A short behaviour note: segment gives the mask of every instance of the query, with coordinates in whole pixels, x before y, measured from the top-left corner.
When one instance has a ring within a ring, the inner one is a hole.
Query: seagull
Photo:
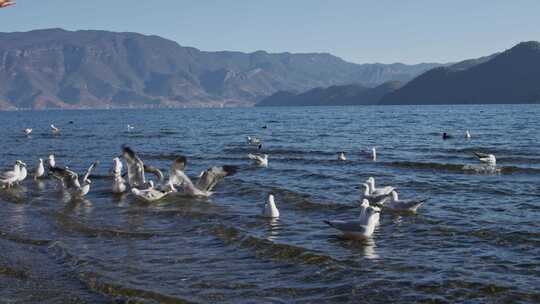
[[[17,183],[19,183],[23,182],[26,178],[28,174],[26,166],[28,166],[23,162],[21,161],[19,166],[20,168],[19,175],[17,179]]]
[[[60,133],[60,129],[56,127],[52,124],[51,123],[50,127],[52,131],[53,135],[54,133],[55,135]]]
[[[190,195],[200,197],[207,197],[211,196],[214,192],[211,192],[218,182],[222,181],[226,176],[230,176],[234,175],[237,171],[237,166],[222,166],[220,167],[213,167],[205,171],[199,179],[196,185],[192,182],[190,178],[183,172],[185,171],[177,170],[175,173],[176,178],[180,181],[184,189],[184,191]]]
[[[347,159],[345,153],[346,152],[340,152],[338,158],[339,161],[346,161]]]
[[[370,187],[370,194],[378,196],[379,195],[387,195],[391,194],[391,192],[395,190],[395,188],[391,186],[387,186],[378,188],[375,187],[375,180],[373,177],[369,177],[366,182]]]
[[[10,188],[18,181],[21,169],[23,162],[19,160],[17,160],[14,165],[13,170],[1,173],[0,174],[0,184],[4,187]]]
[[[332,221],[326,220],[325,223],[334,228],[341,231],[344,237],[358,239],[358,238],[362,239],[369,238],[373,233],[376,227],[379,223],[380,215],[380,208],[371,206],[368,205],[365,209],[365,213],[361,214],[359,219],[350,221],[346,221],[336,220]]]
[[[184,172],[185,169],[187,165],[187,158],[184,156],[180,156],[175,159],[169,170],[169,180],[167,184],[168,185],[172,184],[173,185],[178,185],[182,183],[183,181],[179,176],[178,172]],[[199,178],[203,176],[204,174],[204,170],[199,176]]]
[[[375,203],[380,203],[387,200],[389,197],[390,193],[386,194],[377,193],[373,194],[370,193],[370,185],[364,183],[360,185],[364,187],[363,198],[366,199],[370,202]]]
[[[468,129],[465,133],[465,138],[467,139],[471,139],[471,137],[472,137],[470,132],[469,131]]]
[[[158,169],[154,167],[145,165],[139,157],[135,153],[130,147],[124,145],[122,148],[122,155],[127,162],[128,184],[133,188],[140,188],[146,186],[145,171],[154,174],[158,179],[161,184],[164,180],[164,174]]]
[[[397,191],[392,191],[391,195],[392,195],[391,199],[387,202],[381,203],[381,207],[389,209],[394,211],[398,211],[411,212],[416,213],[417,209],[424,204],[427,200],[428,199],[418,200],[399,200]]]
[[[131,126],[129,123],[127,126],[127,130],[130,131],[134,129],[134,126]]]
[[[267,201],[264,205],[262,209],[262,216],[268,218],[279,218],[280,214],[279,210],[278,210],[274,200],[274,195],[270,194],[269,195]]]
[[[246,138],[248,143],[248,144],[253,145],[257,145],[261,144],[261,140],[259,138],[247,136]]]
[[[376,147],[373,147],[372,150],[372,159],[373,161],[377,161],[377,154]]]
[[[148,202],[153,202],[161,199],[171,192],[176,192],[176,189],[170,185],[171,187],[169,190],[165,191],[159,190],[154,188],[154,185],[152,181],[148,182],[149,187],[146,189],[141,190],[137,188],[134,188],[131,190],[133,194],[137,197],[142,199]]]
[[[67,168],[63,168],[53,167],[51,169],[53,176],[61,180],[66,189],[73,197],[80,198],[86,196],[90,190],[91,182],[89,178],[91,173],[99,163],[97,160],[96,162],[92,163],[83,177],[83,181],[82,186],[79,181],[79,177],[77,173]]]
[[[49,168],[53,168],[56,167],[55,157],[54,154],[50,154],[48,157],[48,166]]]
[[[33,129],[31,128],[27,128],[23,130],[25,134],[26,135],[28,136],[32,133]]]
[[[473,152],[478,158],[480,162],[486,163],[487,164],[491,166],[496,166],[496,157],[492,154],[488,154],[476,152]]]
[[[44,163],[42,158],[40,158],[37,166],[34,173],[34,180],[36,180],[44,176],[45,172]]]
[[[118,157],[117,157],[113,159],[113,167],[112,171],[113,175],[113,179],[112,192],[116,194],[122,193],[126,191],[127,187],[125,183],[125,179],[122,176],[122,170],[123,166],[122,163]]]
[[[268,167],[268,155],[266,154],[260,155],[252,154],[248,154],[247,157],[255,162],[253,163],[261,167]]]
[[[15,1],[5,0],[0,0],[0,8],[4,8],[6,7],[15,5],[16,3]]]

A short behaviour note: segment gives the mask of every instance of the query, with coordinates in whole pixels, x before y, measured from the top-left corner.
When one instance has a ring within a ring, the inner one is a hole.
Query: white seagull
[[[122,176],[122,170],[123,166],[122,163],[118,157],[117,157],[113,159],[113,167],[112,171],[113,175],[113,179],[112,192],[116,194],[123,193],[126,191],[127,187],[125,181],[125,180]]]
[[[375,187],[375,180],[373,177],[369,177],[366,182],[370,187],[370,194],[373,195],[377,196],[382,195],[390,195],[393,190],[394,192],[395,188],[391,186],[387,186],[378,188]]]
[[[171,192],[176,192],[176,189],[170,185],[172,187],[165,191],[159,190],[154,188],[154,185],[152,181],[149,181],[148,184],[149,187],[146,189],[142,189],[134,188],[131,190],[132,192],[135,196],[148,202],[153,202],[161,199]]]
[[[230,176],[234,175],[237,171],[237,166],[222,166],[220,167],[213,167],[205,171],[199,179],[196,185],[192,182],[190,178],[181,170],[176,170],[174,178],[178,180],[183,187],[185,192],[190,195],[198,197],[207,197],[211,196],[214,192],[211,192],[218,182],[222,181],[226,176]]]
[[[410,212],[416,213],[417,209],[425,203],[428,199],[406,200],[399,200],[398,193],[393,190],[391,199],[381,204],[382,207],[395,211]]]
[[[368,205],[357,220],[345,221],[340,220],[328,221],[323,221],[328,225],[342,232],[344,237],[358,239],[362,239],[369,238],[373,233],[376,227],[379,223],[380,215],[380,208],[371,206]]]
[[[465,138],[467,139],[471,139],[471,137],[472,137],[470,132],[469,131],[468,129],[465,133]]]
[[[377,152],[376,147],[373,147],[372,150],[372,159],[373,161],[377,161]]]
[[[371,194],[370,189],[371,189],[369,185],[365,183],[364,183],[360,185],[364,187],[363,198],[368,200],[369,202],[374,203],[379,203],[379,204],[383,201],[389,199],[390,193],[386,194],[377,193]]]
[[[52,131],[53,135],[54,133],[55,135],[60,133],[60,129],[56,127],[52,124],[51,123],[50,127]]]
[[[28,174],[27,170],[26,165],[25,163],[21,161],[20,164],[20,169],[19,174],[17,179],[17,183],[19,183],[23,182],[26,178]]]
[[[145,165],[139,157],[135,153],[131,148],[127,146],[122,146],[122,155],[126,161],[127,165],[128,180],[128,184],[133,188],[143,188],[147,187],[145,175],[145,171],[154,174],[158,179],[161,184],[164,180],[164,174],[158,169],[154,167]]]
[[[53,176],[61,180],[66,189],[72,196],[72,197],[81,198],[88,194],[90,190],[91,182],[89,178],[90,175],[99,162],[95,161],[88,169],[83,178],[83,182],[82,185],[79,181],[79,177],[77,173],[71,170],[64,168],[53,167],[50,169]]]
[[[56,165],[55,156],[52,154],[51,153],[48,157],[48,166],[49,168],[53,168],[57,166]]]
[[[496,157],[492,154],[488,154],[476,152],[472,152],[476,155],[480,162],[486,163],[487,164],[491,166],[496,166]]]
[[[268,167],[268,155],[266,154],[259,155],[253,154],[247,154],[248,158],[254,161],[254,164],[261,167]]]
[[[131,126],[129,123],[127,126],[127,130],[130,131],[134,129],[134,126]]]
[[[341,161],[346,161],[347,159],[345,153],[346,152],[340,152],[338,156],[338,160]]]
[[[279,218],[280,214],[280,213],[275,203],[274,199],[274,195],[270,194],[269,195],[267,201],[264,205],[262,209],[262,216],[268,218]]]
[[[27,136],[31,134],[33,130],[32,128],[28,128],[24,129],[25,136],[26,134]]]
[[[4,187],[11,188],[18,181],[21,169],[24,163],[22,161],[18,160],[17,160],[14,165],[13,170],[4,172],[0,174],[0,184]]]
[[[44,163],[42,158],[40,158],[37,166],[34,172],[34,180],[36,180],[44,176],[45,172]]]

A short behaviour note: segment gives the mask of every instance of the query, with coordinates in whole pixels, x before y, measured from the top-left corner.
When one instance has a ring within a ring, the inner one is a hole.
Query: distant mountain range
[[[447,67],[441,67],[435,68],[419,76],[401,88],[389,94],[382,99],[380,104],[392,104],[396,105],[405,104],[490,104],[513,103],[540,103],[540,42],[522,42],[510,49],[500,53],[474,60],[469,60]]]
[[[391,80],[406,82],[422,73],[440,65],[431,63],[414,65],[397,64],[352,64],[332,55],[323,53],[301,54],[282,53],[272,54],[261,51],[252,53],[230,52],[207,52],[189,47],[183,47],[172,41],[163,38],[132,33],[118,33],[102,31],[67,31],[59,29],[49,29],[28,32],[0,33],[0,109],[96,108],[137,107],[193,107],[216,106],[248,106],[278,91],[292,91],[303,92],[314,88],[357,83],[364,87],[374,87]]]
[[[398,82],[389,82],[371,89],[361,85],[332,86],[325,88],[316,88],[303,93],[279,92],[259,102],[258,106],[287,106],[354,105],[382,105],[443,104],[540,103],[540,42],[530,41],[521,43],[506,51],[475,59],[466,60],[455,64],[437,67],[430,70],[403,85]]]
[[[354,105],[371,105],[378,104],[383,97],[401,87],[402,83],[398,81],[389,81],[374,88],[370,88],[362,85],[356,84],[336,86],[332,86],[327,88],[316,88],[303,93],[296,93],[284,91],[278,92],[259,102],[256,106],[331,106]]]

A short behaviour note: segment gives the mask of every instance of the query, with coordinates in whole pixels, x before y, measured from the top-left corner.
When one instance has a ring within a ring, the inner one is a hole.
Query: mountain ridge
[[[243,106],[248,106],[280,90],[306,91],[318,87],[358,83],[368,86],[375,86],[390,80],[407,81],[427,70],[440,65],[426,63],[415,65],[393,64],[354,64],[327,53],[268,53],[264,51],[249,53],[230,51],[209,52],[190,47],[182,46],[177,42],[154,35],[146,35],[130,32],[113,32],[98,30],[67,31],[62,29],[44,29],[26,32],[0,33],[0,109],[93,108]]]

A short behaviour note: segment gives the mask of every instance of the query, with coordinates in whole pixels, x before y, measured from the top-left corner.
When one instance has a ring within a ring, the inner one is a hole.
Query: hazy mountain
[[[502,103],[540,103],[540,42],[523,42],[504,52],[473,60],[464,61],[448,67],[439,67],[426,72],[409,82],[400,89],[387,95],[381,100],[381,104],[459,104]]]
[[[326,106],[349,105],[370,105],[377,104],[381,98],[389,93],[394,91],[400,87],[401,83],[397,81],[391,81],[373,88],[355,84],[338,86],[333,86],[326,88],[316,88],[300,94],[292,92],[280,91],[260,101],[256,106]]]
[[[206,52],[190,47],[183,47],[172,41],[155,36],[146,36],[134,33],[117,33],[102,31],[65,31],[58,28],[20,33],[0,33],[0,109],[21,108],[75,108],[219,106],[250,105],[278,91],[305,91],[313,88],[352,83],[359,83],[365,86],[375,86],[390,80],[407,81],[439,64],[406,65],[402,64],[352,64],[329,54],[295,54],[287,53],[271,54],[261,51],[252,53],[230,52]]]

